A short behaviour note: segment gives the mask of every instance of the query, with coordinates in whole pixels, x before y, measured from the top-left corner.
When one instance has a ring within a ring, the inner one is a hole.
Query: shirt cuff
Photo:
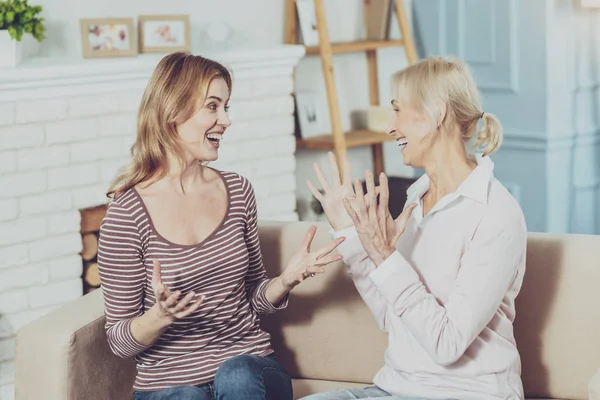
[[[257,298],[256,311],[260,314],[270,314],[276,311],[284,309],[287,307],[289,300],[289,292],[276,304],[272,304],[268,299],[266,295],[266,290],[268,286],[272,279],[269,280],[266,280],[260,283],[257,289]]]
[[[405,310],[410,304],[410,298],[414,291],[423,285],[418,275],[413,268],[403,256],[398,251],[394,251],[381,265],[371,272],[369,276],[372,281],[377,287],[381,294],[386,298],[387,302],[394,305],[396,309],[401,309]]]
[[[368,257],[368,256],[359,238],[355,227],[352,226],[338,231],[330,230],[330,235],[334,240],[342,236],[346,238],[337,248],[338,252],[343,256],[343,260],[348,266],[356,261],[362,260]]]

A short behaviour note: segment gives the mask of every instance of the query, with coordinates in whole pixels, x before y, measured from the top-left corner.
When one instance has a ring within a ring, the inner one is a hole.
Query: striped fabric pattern
[[[181,385],[198,385],[212,381],[218,367],[228,358],[243,354],[267,355],[272,352],[269,334],[259,328],[259,314],[270,313],[287,306],[287,297],[275,306],[266,299],[266,289],[269,281],[264,268],[258,240],[256,200],[252,186],[246,178],[234,173],[218,171],[225,184],[229,200],[228,208],[222,223],[202,242],[195,245],[177,245],[164,238],[155,230],[144,203],[135,189],[128,190],[110,203],[100,231],[98,261],[107,318],[106,327],[109,345],[114,353],[121,357],[135,357],[138,371],[134,387],[138,391],[153,391]],[[138,343],[132,335],[130,327],[133,320],[149,309],[156,302],[151,285],[154,257],[161,261],[163,282],[171,291],[182,290],[182,296],[193,290],[199,295],[205,295],[204,304],[193,314],[172,324],[153,345],[147,346]]]

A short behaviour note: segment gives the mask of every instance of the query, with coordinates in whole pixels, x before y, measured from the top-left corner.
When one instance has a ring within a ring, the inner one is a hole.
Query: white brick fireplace
[[[130,146],[135,138],[136,112],[142,92],[160,56],[144,56],[134,58],[76,61],[43,59],[12,69],[0,71],[0,400],[13,399],[15,333],[21,326],[53,309],[82,295],[82,271],[80,223],[80,210],[106,203],[105,193],[118,168],[127,164]],[[303,46],[279,46],[268,49],[235,51],[211,56],[233,69],[234,83],[230,113],[233,124],[226,133],[220,160],[214,163],[215,167],[241,173],[250,179],[256,191],[260,217],[264,219],[297,220],[295,188],[295,157],[293,85],[293,69],[304,53]]]

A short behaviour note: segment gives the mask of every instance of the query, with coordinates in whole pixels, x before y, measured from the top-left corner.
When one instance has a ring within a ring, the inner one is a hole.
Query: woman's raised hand
[[[311,252],[311,245],[316,233],[317,228],[314,225],[310,227],[305,236],[304,241],[300,248],[291,258],[285,270],[280,277],[283,285],[287,292],[306,279],[315,275],[324,273],[324,267],[329,264],[341,260],[342,256],[338,254],[331,254],[335,248],[346,239],[342,236],[319,249]]]
[[[313,165],[317,178],[324,192],[323,194],[317,190],[310,180],[307,181],[307,185],[312,194],[320,203],[325,213],[330,224],[334,230],[338,231],[353,225],[352,220],[344,208],[343,201],[344,198],[350,198],[354,197],[354,190],[352,186],[349,160],[347,154],[343,160],[343,179],[341,180],[338,166],[334,154],[329,151],[328,156],[333,176],[331,178],[332,184],[330,185],[319,165],[315,162]]]
[[[191,291],[180,300],[181,292],[179,291],[171,292],[162,281],[161,270],[161,266],[159,260],[153,259],[153,266],[152,287],[156,301],[157,310],[159,317],[165,319],[170,322],[187,317],[198,309],[204,300],[204,296],[202,296],[192,303],[196,292]]]

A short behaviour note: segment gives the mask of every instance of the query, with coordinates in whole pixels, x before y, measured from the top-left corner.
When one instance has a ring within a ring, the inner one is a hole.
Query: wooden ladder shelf
[[[376,49],[399,46],[404,48],[407,60],[411,64],[416,62],[418,58],[402,0],[393,0],[396,15],[402,38],[398,40],[366,40],[343,43],[330,43],[323,0],[314,0],[319,41],[319,46],[306,46],[306,54],[320,56],[324,75],[332,133],[304,139],[297,139],[297,146],[301,148],[319,150],[334,150],[341,170],[343,164],[339,162],[346,153],[348,148],[367,146],[371,146],[376,176],[384,170],[383,149],[383,142],[394,140],[388,134],[361,129],[348,132],[343,132],[334,75],[333,60],[333,54],[365,51],[367,56],[369,83],[369,96],[371,105],[379,105],[379,98]],[[285,23],[285,44],[297,44],[298,23],[296,5],[296,0],[286,0]],[[364,0],[365,20],[367,20],[370,0]]]

